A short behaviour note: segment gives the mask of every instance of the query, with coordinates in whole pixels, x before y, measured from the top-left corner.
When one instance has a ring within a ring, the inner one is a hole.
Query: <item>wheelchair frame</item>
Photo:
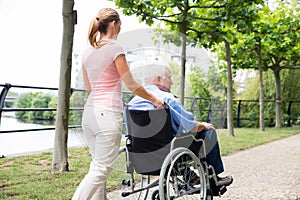
[[[203,139],[196,139],[193,133],[186,133],[175,137],[170,141],[169,151],[164,158],[160,169],[156,172],[148,174],[143,172],[139,173],[131,157],[132,133],[128,132],[124,147],[120,149],[119,154],[125,153],[126,161],[126,172],[130,174],[130,180],[122,180],[122,185],[130,188],[129,191],[120,193],[123,198],[133,194],[139,193],[137,199],[139,200],[143,200],[147,199],[149,191],[152,188],[158,187],[158,189],[154,189],[151,195],[151,200],[166,200],[183,198],[188,195],[192,195],[197,194],[201,200],[212,200],[214,196],[220,196],[226,192],[226,186],[217,186],[217,176],[213,167],[213,166],[207,164],[206,159],[205,144]],[[193,144],[201,143],[203,148],[196,150],[199,151],[198,155],[186,146],[179,146],[175,143],[185,142],[185,140],[189,140],[188,144],[195,143]],[[130,112],[136,112],[148,114],[149,111],[145,111],[129,110],[126,104],[125,107],[126,115],[125,119],[130,117]],[[187,176],[188,174],[194,174],[196,173],[200,179],[200,184],[192,184],[192,177]],[[167,122],[171,124],[169,109],[167,105],[162,109],[157,109],[152,112],[155,112],[164,110],[168,116]],[[140,188],[136,189],[137,184],[135,182],[135,174],[139,174],[141,177],[139,184]],[[150,176],[160,176],[153,181],[151,181]]]

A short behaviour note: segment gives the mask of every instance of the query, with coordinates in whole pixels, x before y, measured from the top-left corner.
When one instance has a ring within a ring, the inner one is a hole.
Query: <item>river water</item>
[[[43,131],[18,132],[14,133],[0,133],[0,156],[11,157],[21,155],[31,154],[46,151],[52,151],[54,147],[55,130],[47,130]],[[3,116],[1,119],[1,123],[0,130],[4,131],[5,130],[28,129],[45,127],[45,125],[33,124],[23,123],[16,120],[15,118]],[[82,132],[82,131],[79,127],[74,129],[69,129],[68,143],[68,147],[85,147],[86,145],[85,139]]]

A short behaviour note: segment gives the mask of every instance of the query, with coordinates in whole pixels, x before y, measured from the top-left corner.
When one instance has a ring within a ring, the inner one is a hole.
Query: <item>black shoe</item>
[[[222,177],[217,176],[217,182],[218,186],[230,186],[228,185],[232,184],[233,180],[233,177],[232,176],[228,176]]]
[[[185,183],[189,183],[190,186],[199,185],[200,183],[200,177],[193,171],[192,170],[188,171],[188,172],[184,174],[183,178],[185,182]]]

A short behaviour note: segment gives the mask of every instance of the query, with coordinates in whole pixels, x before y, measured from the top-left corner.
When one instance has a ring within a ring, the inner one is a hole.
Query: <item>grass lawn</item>
[[[20,199],[25,200],[29,199],[48,200],[63,200],[70,199],[76,188],[88,170],[91,159],[88,152],[87,148],[71,148],[69,151],[69,172],[55,173],[50,173],[52,157],[52,153],[48,152],[35,155],[31,155],[12,158],[4,158],[0,159],[0,199]],[[221,153],[223,156],[272,141],[281,139],[295,134],[300,133],[300,127],[295,127],[291,128],[282,128],[278,129],[274,128],[268,128],[263,134],[257,129],[235,129],[235,137],[229,137],[226,130],[219,130],[219,138]],[[124,172],[125,168],[124,159],[117,160],[109,179],[108,184],[111,190],[118,187],[123,176],[129,175]]]

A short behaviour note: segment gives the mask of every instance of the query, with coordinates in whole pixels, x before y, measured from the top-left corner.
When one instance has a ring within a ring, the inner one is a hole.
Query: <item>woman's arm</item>
[[[87,93],[90,93],[91,91],[91,87],[87,73],[86,69],[85,68],[83,64],[82,66],[82,70],[84,82]]]
[[[115,64],[119,74],[124,82],[126,86],[132,93],[150,101],[154,104],[155,107],[159,107],[163,106],[164,102],[156,98],[153,94],[149,92],[141,85],[136,81],[131,73],[124,54],[120,54],[115,60]]]

